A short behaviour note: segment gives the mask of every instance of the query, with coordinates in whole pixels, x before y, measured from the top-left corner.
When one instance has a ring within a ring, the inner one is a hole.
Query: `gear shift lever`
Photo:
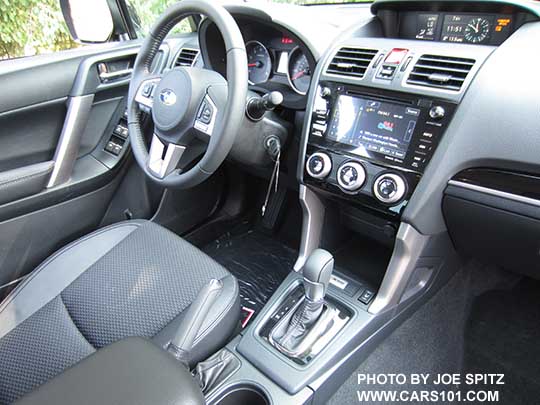
[[[322,249],[316,249],[308,258],[303,269],[303,280],[306,298],[314,303],[324,299],[334,267],[334,258],[330,253]]]
[[[324,298],[326,293],[334,265],[334,259],[330,253],[321,249],[316,249],[309,257],[303,269],[303,281],[305,293],[305,297],[302,302],[290,316],[287,324],[282,323],[277,325],[270,337],[272,343],[281,351],[292,357],[300,356],[309,351],[315,340],[326,331],[326,326],[321,327],[317,325],[325,306]]]

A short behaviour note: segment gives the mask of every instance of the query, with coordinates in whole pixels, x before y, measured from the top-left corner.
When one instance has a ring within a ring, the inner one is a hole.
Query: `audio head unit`
[[[320,84],[312,115],[311,126],[308,143],[368,160],[387,166],[418,173],[422,173],[432,156],[445,128],[454,112],[455,105],[446,101],[432,100],[406,94],[399,94],[371,89],[365,89],[330,82]]]
[[[398,215],[417,184],[426,166],[429,162],[455,110],[455,104],[440,100],[427,99],[414,95],[383,90],[368,89],[331,82],[321,82],[313,105],[307,143],[303,181],[342,197],[393,215]]]

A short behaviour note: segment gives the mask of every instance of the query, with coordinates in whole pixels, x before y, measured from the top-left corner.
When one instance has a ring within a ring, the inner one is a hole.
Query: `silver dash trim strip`
[[[451,180],[447,183],[450,185],[486,194],[526,204],[535,206],[540,208],[540,200],[535,199],[497,190],[485,187],[462,182],[455,180]]]

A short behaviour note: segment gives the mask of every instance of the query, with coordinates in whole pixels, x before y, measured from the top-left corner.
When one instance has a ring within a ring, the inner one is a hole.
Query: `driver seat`
[[[237,281],[228,271],[202,252],[173,233],[154,223],[136,220],[119,223],[96,231],[70,244],[54,254],[30,274],[0,305],[0,403],[11,403],[102,347],[130,336],[149,338],[164,348],[175,334],[184,314],[203,286],[211,279],[221,279],[223,288],[197,336],[190,358],[191,365],[201,361],[225,345],[238,326],[240,317],[239,292]]]

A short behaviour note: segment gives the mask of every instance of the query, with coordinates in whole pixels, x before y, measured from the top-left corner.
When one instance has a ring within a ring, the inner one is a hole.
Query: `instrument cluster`
[[[280,91],[284,97],[284,105],[293,108],[305,108],[306,98],[311,82],[312,75],[315,68],[315,60],[307,46],[282,27],[275,24],[256,22],[247,18],[238,18],[236,19],[245,42],[248,62],[249,83],[252,90],[261,89],[265,91]],[[222,74],[226,73],[226,67],[224,51],[221,46],[216,46],[222,41],[216,29],[210,24],[202,28],[201,45],[206,65]]]
[[[251,40],[246,43],[246,49],[248,60],[249,83],[252,85],[260,85],[266,83],[275,76],[279,76],[286,77],[288,83],[292,90],[301,95],[306,95],[311,81],[312,70],[305,52],[300,47],[295,45],[293,40],[288,37],[284,36],[278,40],[274,39],[267,41],[268,46],[257,40]]]

